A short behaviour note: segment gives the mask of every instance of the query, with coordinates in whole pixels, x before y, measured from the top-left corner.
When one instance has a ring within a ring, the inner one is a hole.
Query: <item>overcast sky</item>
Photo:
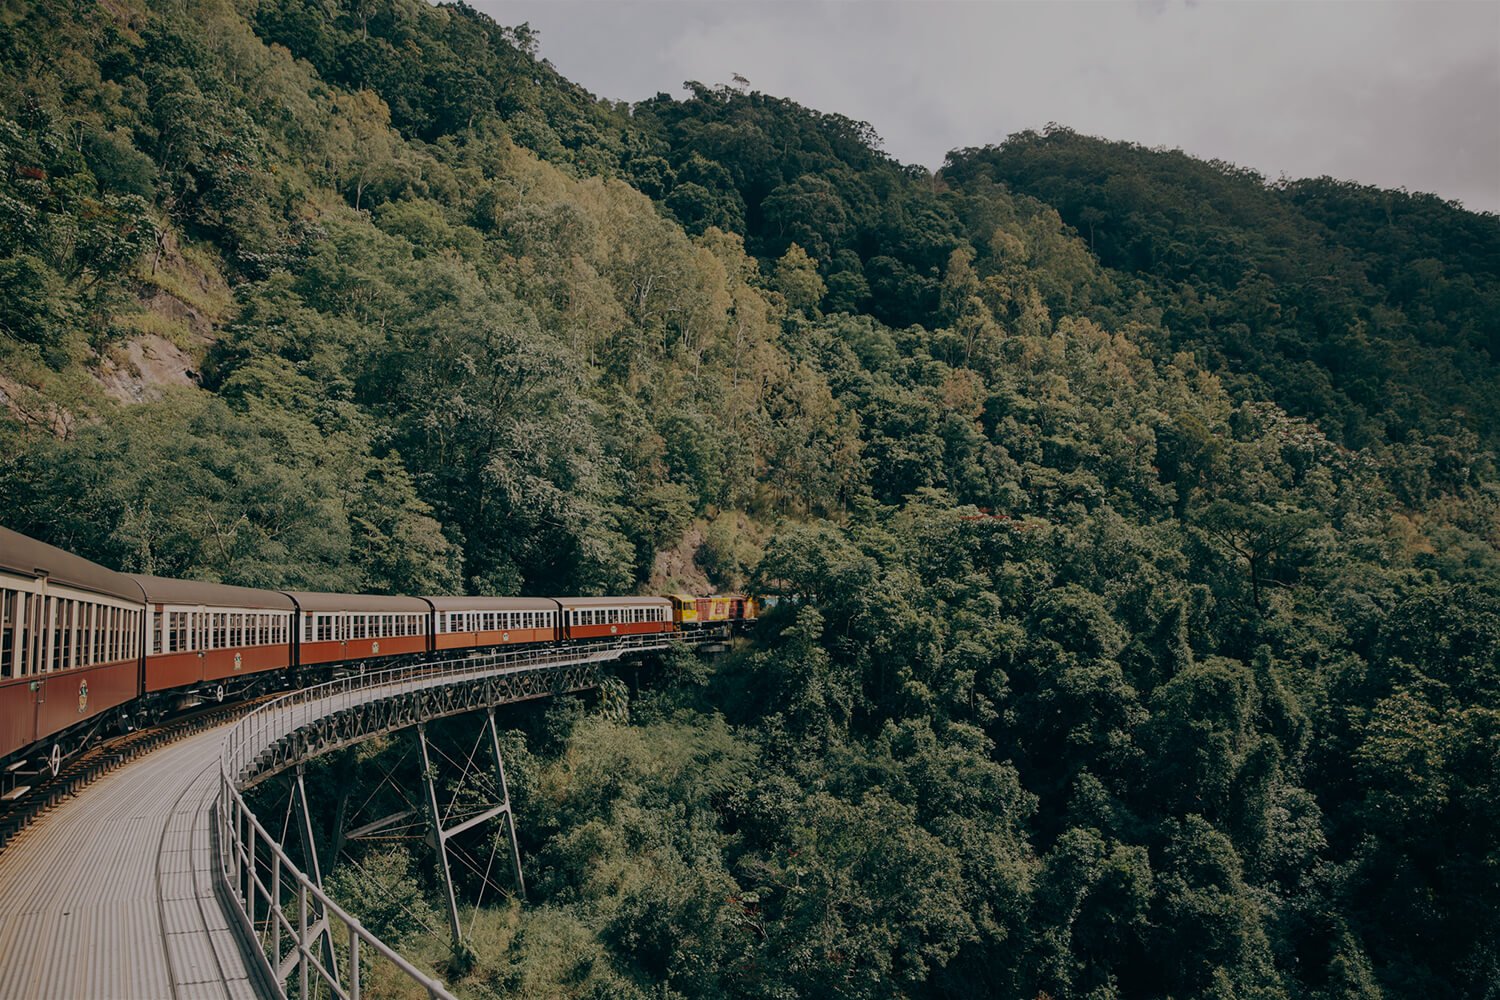
[[[541,52],[565,75],[601,97],[636,101],[664,91],[680,96],[684,79],[720,85],[739,72],[758,90],[872,123],[895,158],[936,168],[951,148],[999,142],[1010,133],[1054,121],[1084,132],[1230,160],[1272,177],[1330,175],[1374,184],[1434,192],[1478,210],[1500,211],[1500,2],[1252,2],[1034,3],[860,0],[821,3],[781,0],[469,0],[503,24],[528,23],[540,32]]]

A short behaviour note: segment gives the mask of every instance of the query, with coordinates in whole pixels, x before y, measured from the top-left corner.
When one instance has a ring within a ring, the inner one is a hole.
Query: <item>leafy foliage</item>
[[[867,126],[762,94],[699,85],[628,108],[593,99],[543,62],[528,27],[502,28],[465,5],[137,0],[88,8],[31,0],[7,8],[0,54],[0,476],[7,524],[115,566],[245,584],[401,592],[550,593],[747,585],[780,599],[752,641],[711,662],[676,653],[598,713],[574,702],[515,718],[506,743],[533,900],[480,913],[472,996],[1053,997],[1485,995],[1498,980],[1500,492],[1496,479],[1496,221],[1434,198],[1323,180],[1273,183],[1229,165],[1049,130],[954,154],[937,177],[892,161]],[[420,954],[442,956],[432,873],[416,853],[342,844],[358,863],[330,883],[371,922]],[[338,760],[314,784],[333,810],[354,784]],[[146,362],[171,346],[184,361],[164,376]]]

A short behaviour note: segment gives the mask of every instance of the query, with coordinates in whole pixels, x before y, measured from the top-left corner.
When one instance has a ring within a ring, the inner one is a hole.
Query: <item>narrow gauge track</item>
[[[64,762],[57,775],[44,777],[26,796],[11,804],[0,816],[0,851],[30,826],[99,778],[152,751],[227,721],[285,693],[274,691],[241,701],[192,710],[158,724],[104,740],[91,746]]]

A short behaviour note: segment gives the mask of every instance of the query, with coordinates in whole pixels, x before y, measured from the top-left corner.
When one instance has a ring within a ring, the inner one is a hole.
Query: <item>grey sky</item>
[[[503,24],[527,22],[541,33],[541,51],[562,73],[602,97],[635,101],[662,91],[680,95],[683,80],[722,84],[739,72],[758,90],[872,123],[895,158],[936,168],[950,148],[998,142],[1011,132],[1058,122],[1083,132],[1184,150],[1253,167],[1269,177],[1329,174],[1377,185],[1435,192],[1477,210],[1500,211],[1500,2],[1438,2],[1042,3],[856,0],[841,2],[630,0],[470,0]]]

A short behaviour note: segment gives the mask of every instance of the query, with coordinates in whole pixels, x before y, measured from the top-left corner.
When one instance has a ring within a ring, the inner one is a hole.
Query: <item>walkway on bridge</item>
[[[21,833],[0,852],[0,1000],[246,1000],[282,994],[267,968],[284,977],[311,954],[317,931],[303,927],[289,956],[273,943],[269,953],[255,954],[244,935],[232,928],[267,920],[265,886],[246,886],[247,857],[268,865],[266,834],[247,813],[243,798],[228,783],[247,785],[309,756],[434,718],[598,686],[597,665],[625,656],[660,650],[678,640],[676,635],[626,637],[576,647],[472,656],[445,664],[349,676],[282,697],[238,720],[194,734],[104,776]],[[361,928],[362,941],[406,967],[407,974],[434,997],[447,993]],[[282,856],[279,865],[292,891],[307,879]],[[229,812],[217,818],[212,806],[220,795]],[[240,895],[232,900],[224,874]]]
[[[270,994],[257,980],[253,958],[243,951],[215,887],[219,882],[211,851],[210,803],[219,786],[220,749],[228,724],[186,737],[101,778],[23,832],[0,853],[0,1000],[241,1000]]]

